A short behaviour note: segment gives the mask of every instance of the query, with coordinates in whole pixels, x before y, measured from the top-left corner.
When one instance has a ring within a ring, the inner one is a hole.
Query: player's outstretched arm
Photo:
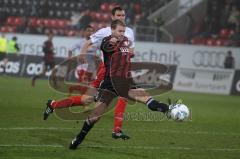
[[[79,58],[78,58],[81,63],[85,63],[85,56],[88,52],[88,48],[89,50],[90,48],[91,47],[93,43],[92,44],[91,40],[87,40],[83,45],[79,55]]]
[[[89,51],[88,50],[92,45],[93,44],[91,40],[88,40],[83,44],[80,54],[85,54]]]

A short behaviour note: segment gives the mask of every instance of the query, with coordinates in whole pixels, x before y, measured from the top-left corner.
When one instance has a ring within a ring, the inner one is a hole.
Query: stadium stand
[[[160,37],[162,33],[158,31],[156,24],[150,23],[147,19],[148,16],[156,10],[172,0],[131,0],[133,1],[123,0],[117,3],[113,0],[70,0],[66,1],[60,0],[0,0],[0,12],[1,16],[0,21],[0,32],[12,32],[34,34],[45,34],[50,31],[57,35],[64,36],[82,36],[82,28],[90,24],[96,29],[104,27],[109,24],[110,16],[110,11],[114,6],[119,5],[126,9],[126,23],[134,28],[137,33],[136,39],[139,41],[161,41]],[[239,46],[240,44],[239,32],[240,24],[240,0],[209,0],[207,3],[207,10],[206,17],[200,21],[195,21],[192,25],[190,33],[187,37],[175,36],[174,43],[188,43],[196,45],[221,46]],[[150,35],[155,35],[154,37]]]
[[[196,23],[193,31],[193,35],[190,40],[189,40],[191,44],[201,45],[216,46],[239,46],[240,42],[239,34],[238,36],[237,36],[240,26],[240,1],[236,0],[212,0],[208,2],[207,15],[203,22],[202,22],[200,26]]]
[[[127,17],[126,21],[128,25],[134,25],[142,16],[142,10],[150,9],[155,7],[159,0],[135,0],[131,1],[127,0],[123,0],[118,3],[113,2],[115,1],[101,0],[80,0],[82,1],[70,0],[66,1],[60,0],[2,0],[0,3],[0,12],[3,17],[1,16],[0,22],[1,28],[1,32],[15,32],[35,34],[44,34],[51,31],[58,35],[69,36],[73,36],[80,33],[83,27],[89,24],[94,26],[96,29],[101,28],[105,26],[109,23],[110,17],[110,11],[114,6],[119,5],[123,6],[126,10]]]

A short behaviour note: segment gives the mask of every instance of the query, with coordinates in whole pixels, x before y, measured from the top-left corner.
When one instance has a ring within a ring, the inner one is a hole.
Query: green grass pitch
[[[51,98],[56,99],[62,98],[65,96],[50,89],[46,80],[38,80],[34,89],[30,84],[30,79],[1,76],[0,83],[0,159],[33,159],[43,159],[47,158],[54,159],[143,159],[240,159],[240,97],[234,96],[229,96],[205,94],[176,92],[172,91],[158,97],[159,100],[166,101],[168,97],[176,99],[181,97],[192,112],[191,121],[181,122],[177,122],[166,120],[156,120],[154,121],[148,120],[151,116],[141,119],[135,116],[124,121],[123,130],[132,137],[127,141],[111,139],[111,130],[113,126],[113,110],[108,113],[96,124],[79,149],[72,151],[68,149],[68,145],[73,138],[79,131],[82,126],[82,121],[66,121],[59,119],[56,115],[52,115],[47,121],[42,121],[42,115],[47,99]],[[138,104],[134,106],[128,106],[126,112],[131,115],[143,112],[149,113],[148,109],[143,104]]]

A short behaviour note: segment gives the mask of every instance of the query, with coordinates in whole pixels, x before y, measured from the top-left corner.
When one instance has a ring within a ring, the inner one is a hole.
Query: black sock
[[[152,98],[150,98],[146,103],[146,104],[150,110],[155,111],[159,111],[164,113],[168,111],[169,110],[169,106],[168,105],[164,103],[160,103]]]
[[[85,137],[94,125],[94,123],[91,123],[88,118],[84,123],[84,124],[81,131],[77,136],[77,140],[80,142],[82,142],[83,141]]]

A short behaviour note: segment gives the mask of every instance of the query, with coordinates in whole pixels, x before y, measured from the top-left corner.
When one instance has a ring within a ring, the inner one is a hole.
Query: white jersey
[[[69,51],[70,51],[74,54],[72,55],[75,56],[79,55],[82,48],[84,44],[87,40],[85,39],[83,40],[82,40],[78,43],[73,46]],[[92,46],[89,50],[88,48],[88,53],[96,55],[99,51],[99,47],[98,49],[97,45],[92,45]]]
[[[90,39],[92,43],[97,45],[99,48],[101,44],[103,38],[111,35],[112,31],[111,33],[111,27],[106,27],[101,29],[100,29],[96,32],[90,36]],[[130,48],[134,48],[135,46],[134,34],[132,29],[128,27],[126,27],[125,34],[125,35],[128,39],[130,42]]]
[[[91,48],[88,49],[86,57],[87,63],[85,64],[80,64],[76,69],[75,74],[77,70],[78,71],[82,70],[90,72],[94,72],[94,70],[96,70],[95,62],[94,61],[95,59],[93,55],[97,55],[98,56],[102,59],[102,54],[101,54],[99,49],[96,45],[92,45]],[[69,51],[70,51],[74,54],[71,56],[77,56],[79,55],[84,44],[87,40],[85,39],[83,40],[82,40],[78,43],[73,46]]]

